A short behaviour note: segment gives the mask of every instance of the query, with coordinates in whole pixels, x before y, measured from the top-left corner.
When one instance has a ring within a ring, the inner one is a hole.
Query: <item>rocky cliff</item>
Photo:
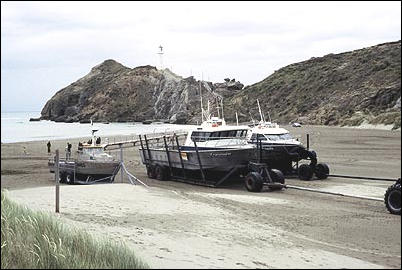
[[[183,78],[166,69],[161,71],[151,66],[142,66],[131,69],[120,64],[113,60],[107,60],[92,69],[87,75],[56,93],[46,104],[41,113],[41,119],[67,122],[84,121],[141,121],[149,119],[166,119],[173,123],[195,123],[200,121],[200,89],[204,100],[215,101],[223,96],[226,120],[235,121],[235,113],[238,112],[240,121],[250,121],[252,117],[259,119],[256,101],[258,97],[264,112],[274,120],[283,123],[294,121],[311,124],[332,125],[358,125],[363,123],[382,124],[392,124],[396,128],[400,127],[401,119],[400,101],[401,97],[401,40],[345,53],[328,55],[289,65],[278,70],[262,81],[244,88],[242,84],[234,79],[225,79],[223,83],[201,82],[191,77]]]
[[[259,120],[258,110],[256,100],[258,98],[266,117],[270,114],[272,120],[284,123],[295,121],[311,124],[328,125],[359,125],[363,123],[393,125],[395,129],[401,127],[401,41],[397,41],[339,54],[332,54],[289,65],[278,70],[262,81],[247,87],[239,93],[225,100],[226,116],[234,120],[235,111],[238,112],[240,121],[250,121],[250,115]]]
[[[158,119],[169,120],[173,123],[184,123],[190,120],[195,121],[200,120],[200,91],[205,100],[214,100],[221,97],[227,98],[241,90],[244,86],[239,82],[227,79],[224,83],[199,82],[192,77],[183,78],[173,73],[168,69],[159,70],[151,66],[143,66],[130,69],[113,60],[107,60],[95,67],[87,75],[56,93],[45,105],[41,113],[41,119],[65,122],[87,121],[91,120],[96,121],[141,121],[149,119]]]

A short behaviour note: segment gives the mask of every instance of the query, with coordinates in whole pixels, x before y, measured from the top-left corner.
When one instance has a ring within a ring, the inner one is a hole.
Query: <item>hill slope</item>
[[[247,87],[241,92],[225,100],[227,115],[232,117],[237,110],[241,121],[250,121],[250,112],[254,117],[258,118],[256,99],[258,98],[265,113],[269,112],[272,119],[282,122],[296,121],[313,124],[330,125],[358,125],[364,122],[375,124],[393,124],[395,128],[400,127],[401,117],[400,103],[401,93],[401,41],[397,41],[339,54],[332,54],[289,65],[280,69],[262,81]]]

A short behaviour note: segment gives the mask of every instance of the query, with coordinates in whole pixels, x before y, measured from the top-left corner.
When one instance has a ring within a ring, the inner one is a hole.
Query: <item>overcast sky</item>
[[[343,52],[401,39],[401,2],[248,2],[49,2],[15,2],[1,1],[1,111],[38,111],[59,90],[87,74],[91,68],[107,59],[113,59],[130,68],[142,65],[158,66],[158,46],[162,45],[164,49],[164,66],[184,77],[193,76],[216,82],[222,82],[224,78],[234,78],[247,85],[260,81],[278,69],[289,64],[332,53]]]

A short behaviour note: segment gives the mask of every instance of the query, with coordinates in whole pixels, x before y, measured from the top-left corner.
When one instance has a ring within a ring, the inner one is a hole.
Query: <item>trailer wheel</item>
[[[74,179],[75,181],[74,177],[74,174],[72,173],[66,173],[65,183],[66,182],[68,184],[74,184]]]
[[[299,179],[304,180],[311,180],[312,177],[314,172],[311,166],[306,164],[303,164],[299,166],[298,171]]]
[[[384,200],[386,207],[391,214],[401,215],[401,185],[399,182],[388,187],[384,197]]]
[[[315,174],[318,179],[326,179],[328,176],[329,172],[329,168],[327,164],[323,163],[318,163],[315,168]]]
[[[65,183],[66,179],[66,173],[65,172],[61,172],[59,175],[59,179],[60,177],[59,182],[61,183]]]
[[[263,179],[261,175],[259,173],[255,172],[251,172],[249,173],[248,173],[245,179],[245,185],[248,191],[253,192],[259,192],[262,190],[263,184]]]
[[[146,166],[147,172],[147,176],[152,179],[155,179],[155,171],[153,166],[149,165],[150,166]]]
[[[271,169],[270,172],[270,176],[273,182],[276,183],[284,184],[285,182],[285,178],[283,174],[280,170],[275,169]],[[284,187],[269,187],[271,191],[272,190],[280,190]]]
[[[157,180],[164,181],[168,180],[168,177],[167,170],[163,167],[159,165],[156,165],[154,170],[155,172],[155,176]]]

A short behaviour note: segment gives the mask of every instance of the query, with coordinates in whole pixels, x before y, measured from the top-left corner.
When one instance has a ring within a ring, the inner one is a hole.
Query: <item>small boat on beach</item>
[[[329,173],[329,167],[323,163],[317,163],[317,155],[315,151],[310,150],[302,145],[300,141],[292,137],[288,130],[282,128],[276,123],[270,121],[266,121],[261,109],[258,99],[257,102],[260,115],[260,121],[258,124],[251,127],[248,136],[248,142],[259,148],[257,158],[258,162],[260,162],[268,164],[270,168],[278,169],[286,175],[294,174],[298,174],[301,180],[310,180],[314,173],[318,179],[325,179]],[[309,160],[311,164],[302,164],[300,167],[298,163],[303,160]]]
[[[107,180],[113,183],[114,178],[120,167],[120,161],[117,160],[112,156],[106,153],[104,149],[107,144],[101,144],[100,137],[96,137],[95,134],[98,130],[92,130],[92,139],[86,143],[79,143],[76,160],[68,158],[59,160],[60,182],[70,184],[83,182],[88,183],[96,181]],[[55,171],[55,160],[49,160],[48,165],[51,173]]]

